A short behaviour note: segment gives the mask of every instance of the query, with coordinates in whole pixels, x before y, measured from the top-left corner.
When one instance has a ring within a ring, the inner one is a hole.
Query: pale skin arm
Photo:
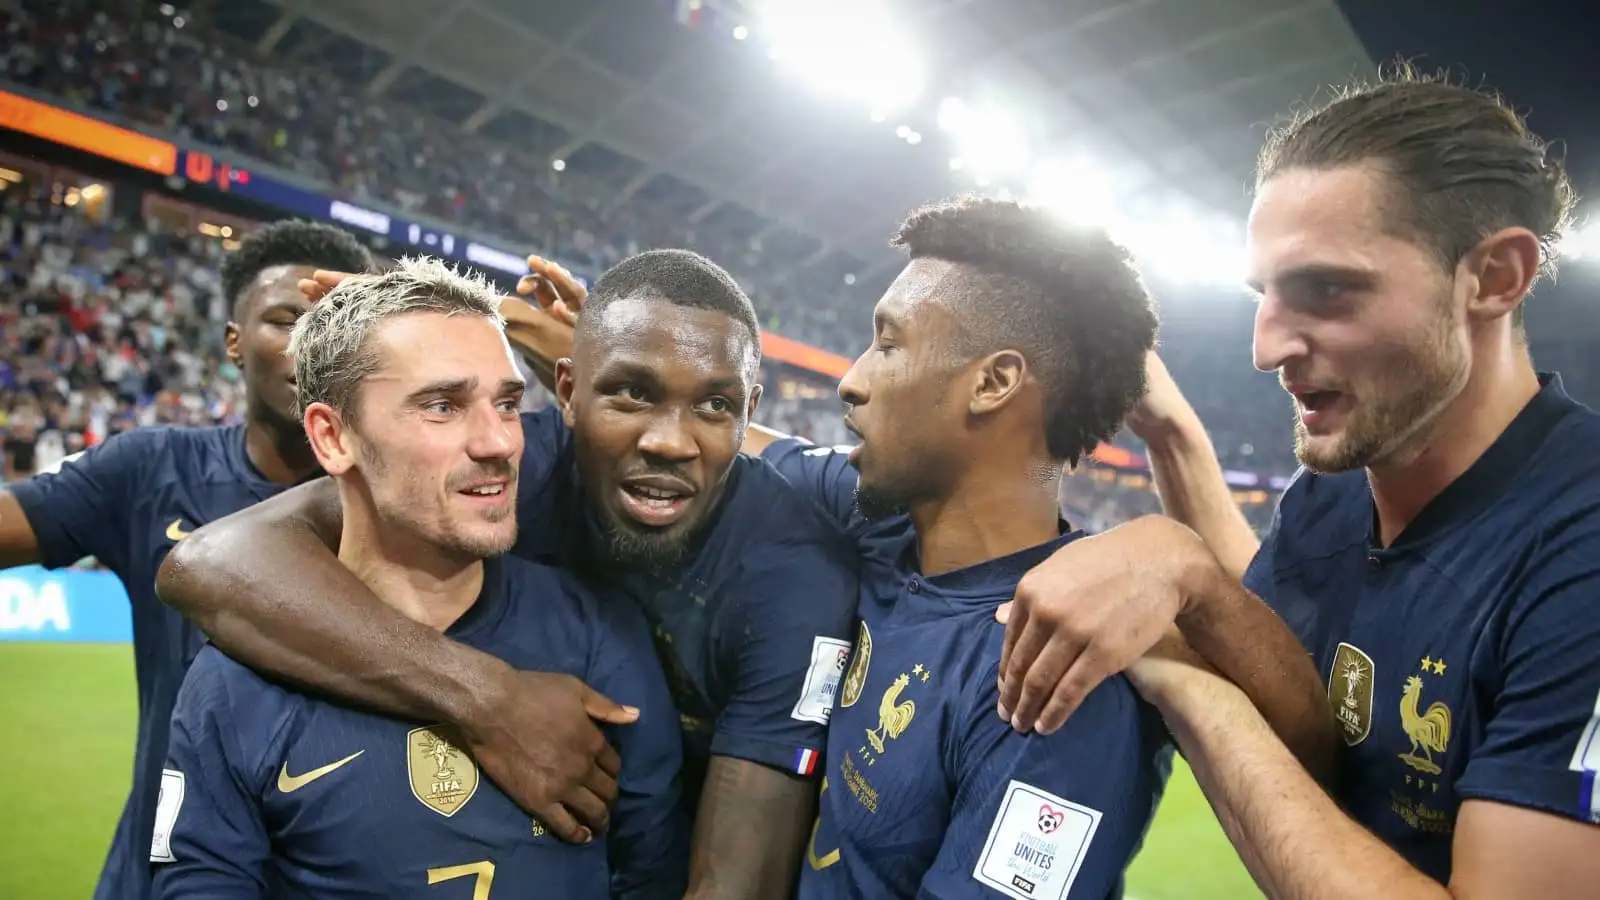
[[[1467,799],[1460,808],[1453,840],[1454,869],[1448,887],[1434,882],[1340,810],[1277,737],[1241,690],[1186,654],[1186,662],[1151,655],[1128,670],[1145,698],[1158,707],[1223,827],[1253,877],[1271,900],[1342,900],[1353,897],[1382,897],[1386,900],[1578,900],[1592,897],[1600,878],[1600,828],[1539,811],[1490,801]]]
[[[1261,544],[1231,494],[1213,444],[1199,416],[1185,398],[1157,354],[1152,350],[1147,357],[1147,393],[1128,418],[1128,427],[1146,443],[1148,460],[1165,513],[1198,533],[1229,574],[1236,580],[1241,579]]]

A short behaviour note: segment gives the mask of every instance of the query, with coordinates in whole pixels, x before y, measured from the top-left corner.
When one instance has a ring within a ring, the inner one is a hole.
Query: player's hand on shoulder
[[[577,317],[587,296],[586,289],[562,266],[537,255],[531,255],[526,259],[531,273],[519,279],[516,290],[522,297],[532,296],[543,311],[570,327],[575,327]]]
[[[506,669],[493,683],[484,713],[475,717],[478,721],[461,723],[471,749],[484,771],[507,795],[564,840],[580,844],[606,829],[611,805],[616,798],[620,759],[595,722],[626,725],[637,720],[638,709],[618,705],[570,675]]]
[[[1101,681],[1123,672],[1154,647],[1173,627],[1186,603],[1185,579],[1198,559],[1210,557],[1199,537],[1180,523],[1162,516],[1146,516],[1099,535],[1079,539],[1063,547],[1020,579],[1014,601],[1001,607],[996,617],[1007,625],[1001,661],[1000,712],[1020,731],[1054,732]]]

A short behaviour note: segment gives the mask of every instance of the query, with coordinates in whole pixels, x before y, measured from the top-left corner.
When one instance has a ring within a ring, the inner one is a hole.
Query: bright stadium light
[[[1017,117],[1002,109],[992,106],[973,106],[957,98],[947,98],[940,105],[937,117],[938,127],[948,134],[968,169],[991,178],[1007,178],[1021,173],[1029,164],[1031,157],[1027,132]]]
[[[1575,260],[1600,256],[1600,229],[1592,227],[1578,227],[1566,233],[1559,242],[1559,257],[1565,259]]]
[[[1033,170],[1023,195],[1026,200],[1040,204],[1073,222],[1084,225],[1105,225],[1115,217],[1114,189],[1110,182],[1090,165],[1081,161],[1062,159],[1048,159],[1040,162]]]
[[[922,56],[911,45],[893,12],[882,0],[769,0],[761,6],[761,34],[767,37],[772,58],[800,73],[823,90],[865,102],[874,112],[891,112],[909,107],[921,94],[927,77]]]

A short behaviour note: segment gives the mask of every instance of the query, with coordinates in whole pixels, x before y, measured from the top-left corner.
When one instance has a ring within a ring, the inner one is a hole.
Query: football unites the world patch
[[[973,879],[1017,900],[1061,900],[1066,897],[1079,871],[1101,817],[1100,811],[1069,801],[1015,779],[1009,783],[973,873]]]

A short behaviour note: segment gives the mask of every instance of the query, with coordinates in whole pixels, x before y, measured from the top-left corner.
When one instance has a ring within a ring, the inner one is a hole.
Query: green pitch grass
[[[129,783],[136,722],[136,700],[131,649],[125,646],[28,644],[0,642],[0,719],[7,735],[0,789],[0,897],[21,900],[82,900],[91,894]],[[1172,779],[1154,827],[1129,876],[1129,900],[1250,900],[1261,897],[1218,828],[1212,813],[1181,763]]]

